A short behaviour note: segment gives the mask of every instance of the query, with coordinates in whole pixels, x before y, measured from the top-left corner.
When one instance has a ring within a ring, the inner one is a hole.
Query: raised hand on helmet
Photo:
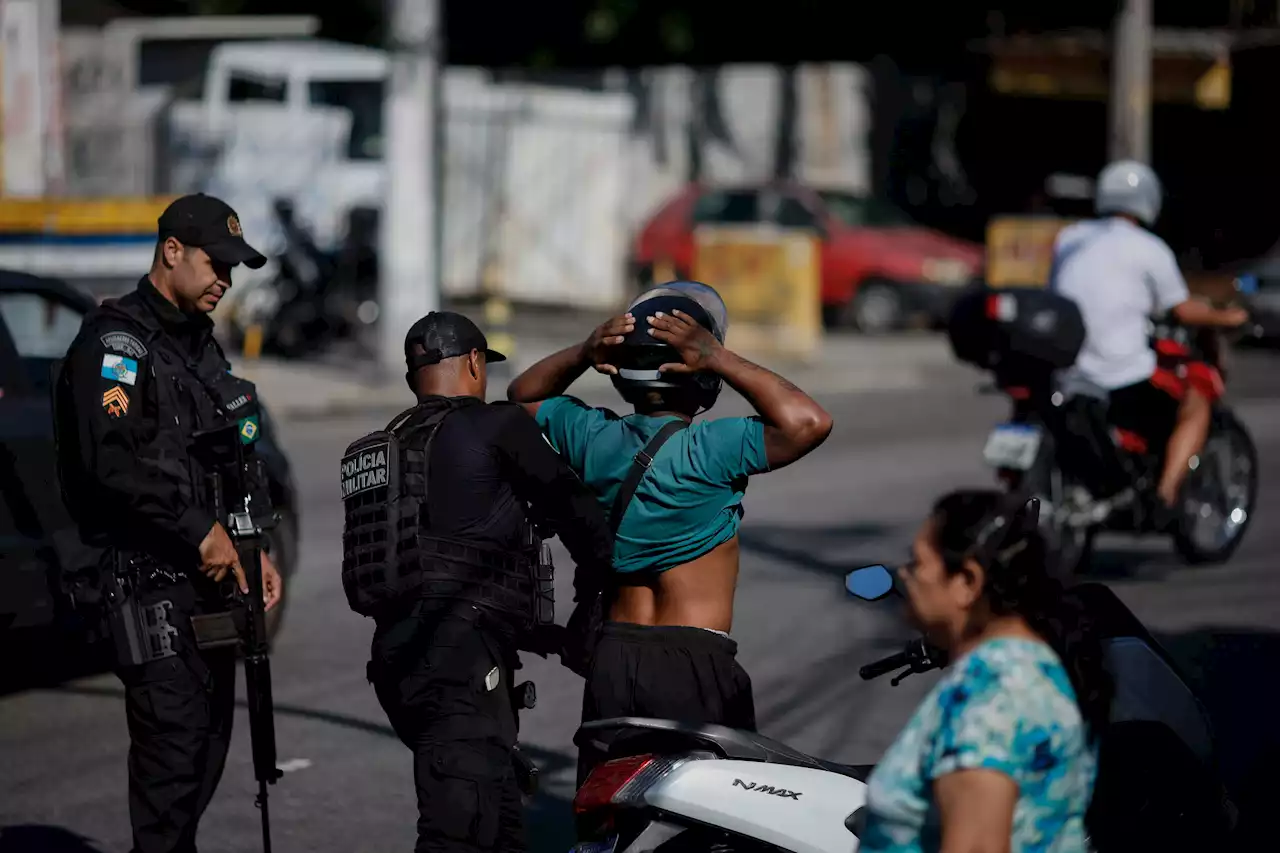
[[[659,367],[660,372],[677,373],[690,373],[711,369],[714,358],[724,348],[711,332],[697,323],[684,311],[674,310],[669,314],[661,311],[647,318],[650,335],[674,348],[681,358],[680,362],[664,364]]]
[[[582,351],[584,357],[596,371],[605,374],[617,374],[617,367],[610,363],[611,348],[624,342],[626,335],[635,330],[635,317],[629,313],[608,320],[596,328],[584,343]]]

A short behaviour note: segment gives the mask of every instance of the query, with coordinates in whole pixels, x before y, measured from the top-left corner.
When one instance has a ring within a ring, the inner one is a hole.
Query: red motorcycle
[[[995,389],[1011,399],[1011,417],[993,429],[984,448],[984,458],[1007,488],[1021,488],[1042,501],[1041,522],[1063,573],[1074,573],[1088,564],[1096,534],[1103,531],[1160,535],[1154,516],[1155,490],[1162,468],[1164,447],[1152,447],[1144,437],[1108,423],[1106,393],[1064,393],[1059,372],[1073,364],[1084,342],[1084,323],[1075,303],[1055,293],[1039,289],[975,290],[957,302],[947,328],[955,357],[992,373]],[[1213,401],[1209,435],[1183,485],[1180,517],[1173,536],[1176,549],[1186,563],[1215,563],[1227,560],[1242,541],[1256,506],[1258,475],[1257,449],[1248,431],[1220,394]],[[1216,337],[1163,321],[1153,327],[1152,342],[1168,381],[1184,381],[1183,372],[1222,366],[1222,346]],[[1117,483],[1124,486],[1117,497],[1099,501],[1095,495],[1115,495]]]

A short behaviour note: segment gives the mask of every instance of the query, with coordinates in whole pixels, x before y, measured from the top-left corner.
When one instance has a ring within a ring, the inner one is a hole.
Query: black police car
[[[65,612],[56,587],[61,567],[94,565],[99,554],[81,543],[61,498],[57,480],[51,396],[55,360],[62,358],[78,331],[83,318],[95,305],[95,299],[59,280],[0,269],[0,657],[13,650],[13,644],[56,634]],[[258,450],[266,462],[273,502],[282,519],[272,534],[272,552],[287,589],[297,564],[298,506],[289,462],[279,445],[275,428],[264,405]],[[267,616],[271,634],[278,630],[285,600]]]

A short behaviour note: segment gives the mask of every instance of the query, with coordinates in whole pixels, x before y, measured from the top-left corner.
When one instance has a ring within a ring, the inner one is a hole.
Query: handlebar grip
[[[860,677],[864,680],[870,680],[907,666],[912,662],[912,655],[907,651],[903,651],[861,667],[859,671]]]

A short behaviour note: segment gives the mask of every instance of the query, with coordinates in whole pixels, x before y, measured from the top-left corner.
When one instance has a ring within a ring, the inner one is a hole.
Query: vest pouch
[[[540,620],[554,620],[554,595],[549,551],[544,554],[540,540],[525,538],[523,546],[510,551],[443,536],[432,530],[428,500],[430,458],[433,441],[441,422],[456,406],[417,406],[399,415],[384,430],[370,434],[348,446],[341,463],[341,496],[344,508],[342,581],[349,605],[355,612],[376,618],[399,610],[408,599],[417,598],[434,602],[464,602],[516,636],[530,636]]]
[[[535,627],[544,627],[555,623],[554,569],[550,547],[544,543],[539,543],[537,559],[533,561],[535,600]]]
[[[405,591],[402,586],[399,568],[398,545],[402,520],[406,514],[403,504],[399,440],[390,431],[378,431],[370,434],[349,445],[341,460],[340,486],[344,512],[342,583],[350,608],[361,615],[370,616],[401,597]],[[407,520],[416,525],[416,500]]]
[[[415,568],[406,568],[406,573],[419,579],[419,593],[422,598],[470,602],[473,606],[486,613],[522,639],[531,638],[537,623],[541,599],[536,579],[540,572],[533,553],[516,553],[477,547],[473,544],[420,533],[416,539],[416,553],[405,563]]]

